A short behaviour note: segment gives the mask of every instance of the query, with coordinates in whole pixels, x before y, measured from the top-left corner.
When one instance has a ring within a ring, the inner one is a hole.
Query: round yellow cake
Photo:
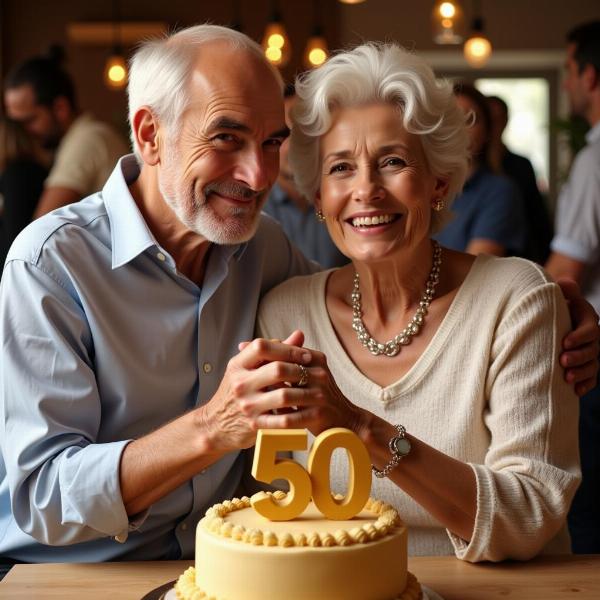
[[[197,526],[195,568],[191,567],[179,578],[175,590],[180,600],[262,600],[279,597],[289,600],[313,600],[322,598],[329,600],[419,600],[422,590],[415,578],[407,572],[407,531],[394,508],[384,503],[370,499],[363,510],[351,520],[333,521],[324,518],[311,502],[303,514],[293,521],[268,521],[251,508],[249,497],[219,503],[210,508]],[[273,494],[279,501],[286,496],[282,491]]]

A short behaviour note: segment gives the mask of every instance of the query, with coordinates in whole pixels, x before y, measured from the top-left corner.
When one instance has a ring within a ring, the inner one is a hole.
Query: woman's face
[[[465,114],[472,112],[474,115],[474,123],[468,128],[469,140],[470,138],[469,150],[472,157],[476,157],[480,154],[487,139],[488,134],[485,122],[485,118],[478,104],[465,95],[458,94],[456,98],[458,106],[462,109]]]
[[[402,125],[399,110],[388,103],[376,103],[362,106],[335,109],[332,126],[321,138],[320,151],[321,182],[317,202],[326,219],[328,230],[336,246],[352,260],[375,261],[387,258],[398,252],[416,246],[429,236],[432,202],[445,192],[446,184],[430,173],[419,136],[407,132]]]

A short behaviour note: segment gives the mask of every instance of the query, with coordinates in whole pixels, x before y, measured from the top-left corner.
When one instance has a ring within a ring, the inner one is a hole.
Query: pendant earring
[[[445,205],[445,204],[444,200],[440,198],[441,199],[436,199],[433,204],[433,210],[437,212],[439,212],[444,209]]]
[[[315,215],[318,221],[322,223],[323,222],[325,222],[325,217],[323,213],[320,209],[318,209],[315,211]]]

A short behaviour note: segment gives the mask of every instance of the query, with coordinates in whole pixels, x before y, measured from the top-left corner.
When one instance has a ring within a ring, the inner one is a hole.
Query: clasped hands
[[[214,430],[212,437],[220,452],[254,446],[258,429],[306,428],[316,435],[330,427],[343,427],[356,431],[364,415],[364,411],[350,402],[339,390],[329,370],[325,355],[319,351],[303,348],[304,334],[297,329],[285,341],[257,339],[239,344],[240,352],[229,361],[220,386],[210,402],[204,408],[204,422]]]

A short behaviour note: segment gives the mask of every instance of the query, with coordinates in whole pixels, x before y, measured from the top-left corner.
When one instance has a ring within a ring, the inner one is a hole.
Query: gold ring
[[[307,385],[308,381],[308,369],[299,363],[297,366],[299,367],[301,372],[299,381],[297,382],[296,387],[304,387]]]

